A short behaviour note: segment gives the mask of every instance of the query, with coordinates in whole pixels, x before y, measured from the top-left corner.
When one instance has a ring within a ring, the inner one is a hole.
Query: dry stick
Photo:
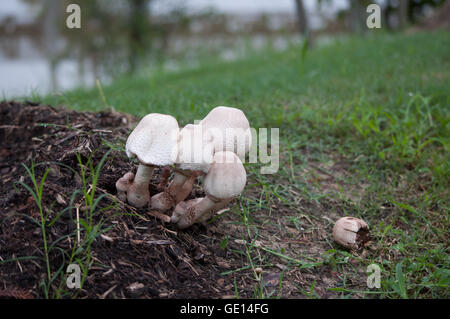
[[[79,213],[79,206],[76,206],[76,214],[77,228],[76,226],[77,230],[77,246],[80,246],[80,240],[81,242],[80,234],[80,230]]]
[[[77,237],[77,245],[79,248],[81,240],[80,227],[80,223],[79,212],[80,204],[76,204],[78,205],[75,205],[76,209],[76,219]],[[90,187],[88,191],[86,192],[89,193],[92,189],[92,185],[90,185]],[[83,194],[83,198],[79,201],[81,202],[85,197]]]
[[[114,285],[103,294],[100,296],[98,297],[101,299],[105,299],[117,286],[118,285]]]

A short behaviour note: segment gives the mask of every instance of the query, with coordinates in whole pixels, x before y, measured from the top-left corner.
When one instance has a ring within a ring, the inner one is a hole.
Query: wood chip
[[[66,201],[64,199],[61,194],[57,194],[56,196],[56,200],[59,204],[63,205],[67,205]]]
[[[135,282],[131,284],[126,288],[126,289],[133,293],[141,290],[144,288],[144,284],[143,284],[139,282]]]
[[[111,242],[115,241],[114,240],[114,239],[106,235],[102,234],[100,234],[100,237],[105,240]]]

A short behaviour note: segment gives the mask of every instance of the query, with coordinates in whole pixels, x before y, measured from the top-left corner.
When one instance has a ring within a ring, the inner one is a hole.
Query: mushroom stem
[[[171,170],[170,166],[164,166],[161,171],[160,177],[160,181],[157,187],[158,191],[164,191],[166,187],[167,182],[171,174]]]
[[[174,178],[168,187],[164,191],[159,193],[155,195],[151,198],[151,209],[161,211],[159,212],[164,212],[172,208],[176,203],[176,197],[178,192],[189,177],[189,176],[184,174],[183,172],[175,171]]]
[[[175,204],[179,204],[178,203],[183,201],[188,197],[192,190],[194,182],[198,176],[198,174],[192,174],[182,185],[178,192],[175,195]]]
[[[171,183],[170,183],[168,191],[171,196],[176,196],[176,195],[182,187],[186,181],[190,178],[190,176],[189,172],[184,173],[186,172],[175,171],[174,177]]]
[[[217,202],[212,200],[208,195],[199,201],[193,201],[190,203],[186,203],[182,202],[176,206],[176,207],[171,218],[171,222],[176,223],[179,229],[183,229],[189,227],[201,218],[203,214],[207,214],[211,210],[213,209]],[[192,206],[189,204],[193,204]]]
[[[127,195],[127,199],[129,203],[136,207],[143,207],[148,203],[150,199],[150,195],[148,187],[154,168],[153,166],[150,166],[140,163],[138,167],[136,175],[133,182],[128,191]]]
[[[178,228],[183,229],[189,227],[195,223],[204,223],[217,211],[221,209],[227,205],[233,198],[219,200],[210,195],[207,194],[207,196],[201,199],[196,199],[186,202],[182,202],[177,205],[171,218],[171,222],[176,223]]]
[[[137,183],[135,184],[148,186],[149,182],[151,178],[154,167],[140,163],[138,167],[134,182]]]
[[[206,225],[207,220],[208,220],[214,216],[217,212],[221,210],[229,204],[233,199],[225,199],[218,202],[216,204],[213,208],[203,214],[197,222],[201,222],[202,224]]]
[[[184,171],[181,173],[177,173],[180,175],[185,175],[183,176],[177,176],[176,172],[174,179],[173,184],[170,185],[169,190],[170,195],[174,198],[175,202],[174,204],[177,204],[185,200],[190,194],[193,188],[194,183],[197,178],[198,177],[204,174],[202,171]]]

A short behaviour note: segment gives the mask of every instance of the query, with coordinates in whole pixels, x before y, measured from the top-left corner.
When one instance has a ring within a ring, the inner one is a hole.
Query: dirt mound
[[[216,298],[234,294],[231,285],[224,287],[217,283],[223,281],[221,274],[233,261],[223,259],[227,253],[219,246],[224,234],[209,235],[214,229],[196,225],[190,229],[182,232],[141,210],[129,206],[116,198],[115,181],[128,171],[135,171],[136,164],[127,159],[123,151],[126,138],[135,119],[127,115],[113,111],[96,113],[79,112],[33,103],[1,102],[0,107],[0,214],[0,297],[15,298],[69,297],[88,298],[156,298],[160,297],[179,298]],[[66,268],[72,261],[89,267],[82,290],[71,290],[66,287]],[[34,175],[38,184],[48,169],[48,174],[43,185],[41,213],[39,202],[23,184],[34,190],[32,180],[22,163],[30,168],[34,165]],[[52,282],[49,284],[44,241],[40,224],[42,214],[46,215],[46,237]],[[78,235],[76,214],[92,228],[89,233],[82,226]],[[156,194],[159,178],[157,170],[150,186],[151,195]],[[101,164],[101,168],[97,184],[93,178],[95,170]],[[190,197],[201,195],[202,191],[197,185]],[[87,197],[94,194],[93,201],[90,206]],[[89,245],[89,235],[95,237]]]

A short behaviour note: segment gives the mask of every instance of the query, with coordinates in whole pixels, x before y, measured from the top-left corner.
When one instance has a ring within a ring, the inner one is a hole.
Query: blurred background
[[[367,16],[366,6],[371,3],[378,3],[382,10],[382,28],[378,32],[403,32],[417,28],[430,29],[448,27],[450,19],[450,2],[443,0],[382,0],[376,1],[352,0],[131,0],[2,0],[0,6],[0,88],[3,99],[34,94],[46,94],[74,88],[94,86],[97,79],[106,84],[122,74],[140,75],[163,70],[175,71],[180,68],[194,67],[211,59],[234,60],[265,49],[282,50],[295,45],[306,47],[321,46],[335,39],[353,34],[364,37],[368,30],[365,25]],[[69,29],[66,25],[66,6],[76,2],[81,8],[81,29]]]

